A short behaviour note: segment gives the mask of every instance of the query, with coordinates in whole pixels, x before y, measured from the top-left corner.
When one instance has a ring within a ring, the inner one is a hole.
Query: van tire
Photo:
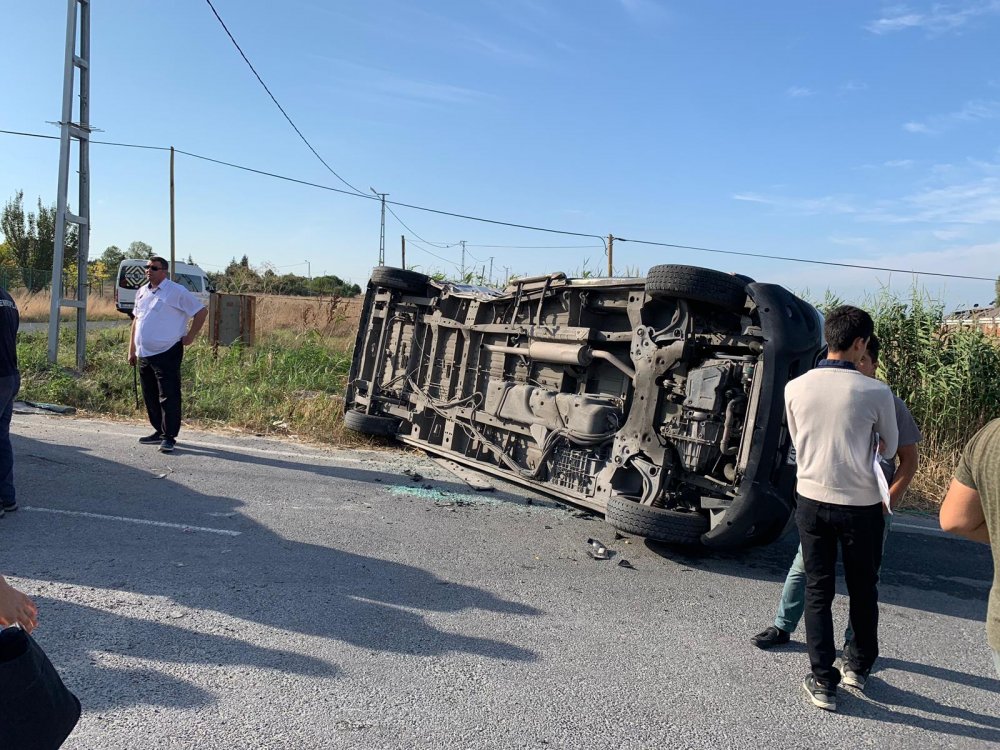
[[[728,274],[710,269],[683,265],[665,264],[652,267],[646,278],[646,292],[655,299],[679,298],[716,305],[727,310],[740,310],[745,306],[747,295],[744,281]]]
[[[623,531],[657,541],[677,544],[690,545],[700,544],[700,536],[709,530],[709,520],[700,513],[664,509],[641,504],[635,501],[622,497],[612,497],[608,502],[605,518],[608,524]]]
[[[371,283],[375,286],[379,286],[411,294],[424,293],[430,278],[418,272],[385,266],[378,266],[373,269],[371,276]]]
[[[360,433],[377,436],[395,436],[401,422],[399,418],[373,415],[354,410],[349,410],[344,413],[344,423],[347,428]]]

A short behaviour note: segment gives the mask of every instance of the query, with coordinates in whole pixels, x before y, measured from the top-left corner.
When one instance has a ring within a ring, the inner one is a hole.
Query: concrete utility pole
[[[174,281],[176,276],[175,271],[175,183],[174,176],[175,154],[175,149],[171,145],[170,152],[170,177],[169,184],[170,206],[170,280]]]
[[[608,237],[607,247],[608,265],[608,276],[610,279],[613,275],[613,246],[614,238],[612,234],[609,234]]]
[[[461,249],[461,274],[463,283],[465,279],[465,261],[466,243],[465,239],[460,241]]]
[[[311,280],[311,265],[309,260],[305,260],[304,262],[306,263],[307,267],[307,275],[310,280]]]
[[[90,52],[90,0],[68,0],[67,23],[60,141],[60,154],[51,293],[48,345],[48,359],[52,364],[57,362],[60,316],[61,307],[72,307],[77,309],[76,343],[76,365],[81,371],[85,364],[86,346],[87,264],[89,257],[90,215],[89,140],[91,130],[89,114]],[[63,265],[68,222],[78,226],[77,281],[76,299],[65,299],[63,285]],[[71,138],[78,141],[79,162],[78,171],[78,216],[68,211],[68,194]],[[79,120],[73,121],[75,70],[80,70],[79,101]],[[79,54],[76,46],[79,38]]]
[[[370,187],[371,192],[380,198],[381,202],[381,223],[380,234],[379,257],[379,265],[381,266],[385,265],[385,199],[388,193],[378,193],[374,188]]]
[[[405,235],[401,235],[401,267],[404,271],[406,268],[406,259],[405,261],[406,246]]]

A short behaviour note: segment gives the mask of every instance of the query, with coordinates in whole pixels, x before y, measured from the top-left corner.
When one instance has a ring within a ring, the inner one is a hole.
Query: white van
[[[131,317],[134,305],[136,291],[146,283],[145,267],[149,261],[144,259],[125,259],[119,264],[115,294],[116,307],[118,311]],[[212,290],[205,272],[199,266],[176,262],[174,266],[173,280],[190,291],[204,303],[207,308],[209,304],[209,297]]]

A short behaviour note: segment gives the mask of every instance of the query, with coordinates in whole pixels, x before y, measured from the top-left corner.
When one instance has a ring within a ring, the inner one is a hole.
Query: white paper
[[[877,480],[880,496],[888,514],[892,514],[890,494],[888,484],[881,466],[882,457],[879,448],[879,435],[875,432],[874,439],[873,462],[873,469]]]

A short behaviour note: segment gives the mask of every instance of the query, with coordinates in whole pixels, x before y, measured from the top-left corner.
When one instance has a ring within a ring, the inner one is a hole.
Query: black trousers
[[[175,439],[179,432],[181,421],[181,380],[180,371],[184,350],[182,342],[178,341],[175,345],[166,351],[156,355],[138,358],[140,383],[149,421],[154,430],[166,438]]]
[[[821,503],[799,495],[796,514],[807,580],[804,619],[806,628],[808,652],[814,677],[836,687],[840,680],[840,673],[833,666],[836,656],[836,648],[831,605],[835,594],[837,551],[840,546],[850,602],[850,620],[855,633],[850,652],[844,655],[846,665],[857,671],[869,671],[878,656],[878,573],[881,562],[884,525],[882,503],[859,507]]]

